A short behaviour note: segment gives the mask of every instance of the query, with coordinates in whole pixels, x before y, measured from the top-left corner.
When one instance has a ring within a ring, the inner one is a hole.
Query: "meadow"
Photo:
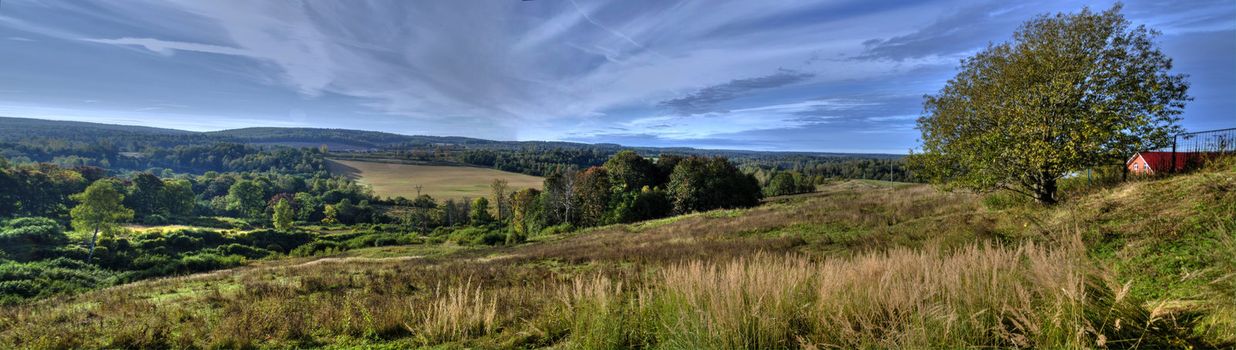
[[[1222,169],[1171,178],[1136,181],[1108,187],[1073,188],[1063,205],[1044,207],[994,195],[940,192],[929,186],[848,181],[825,186],[818,193],[773,200],[756,208],[711,211],[643,222],[592,228],[569,234],[532,236],[529,243],[495,247],[444,242],[354,249],[340,254],[256,261],[230,270],[144,281],[0,309],[0,348],[283,348],[288,347],[375,348],[665,348],[951,348],[974,347],[1087,348],[1221,348],[1236,345],[1234,254],[1236,247],[1236,169],[1229,164]]]
[[[345,176],[372,187],[378,197],[403,197],[412,199],[418,196],[417,186],[420,186],[419,194],[425,194],[439,200],[452,199],[475,198],[492,195],[490,185],[494,179],[506,180],[512,191],[527,188],[541,189],[543,178],[528,175],[472,166],[425,165],[341,160],[328,160],[328,168],[333,174]]]

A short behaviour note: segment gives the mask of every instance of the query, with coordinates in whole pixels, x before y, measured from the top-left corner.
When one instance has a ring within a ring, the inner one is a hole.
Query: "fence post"
[[[1169,172],[1174,173],[1176,172],[1177,166],[1176,162],[1177,156],[1177,146],[1179,135],[1173,136],[1173,143],[1171,155],[1171,167]]]

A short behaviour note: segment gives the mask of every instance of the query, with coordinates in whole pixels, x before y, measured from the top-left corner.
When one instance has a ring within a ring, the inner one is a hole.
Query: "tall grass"
[[[846,259],[812,261],[801,256],[764,254],[722,262],[688,262],[668,266],[644,287],[625,289],[602,277],[576,281],[568,288],[561,306],[573,326],[571,344],[579,348],[618,348],[625,347],[753,349],[762,348],[920,348],[1005,347],[1065,348],[1174,346],[1184,344],[1187,329],[1156,317],[1127,295],[1127,288],[1113,287],[1097,279],[1079,248],[1048,249],[1032,244],[1009,248],[979,244],[949,253],[934,250],[897,249]]]
[[[444,342],[456,341],[487,334],[495,330],[497,312],[496,299],[485,295],[479,286],[474,287],[469,279],[465,284],[443,288],[439,285],[436,289],[433,297],[426,305],[420,306],[412,305],[417,323],[404,325],[424,344],[438,344]]]

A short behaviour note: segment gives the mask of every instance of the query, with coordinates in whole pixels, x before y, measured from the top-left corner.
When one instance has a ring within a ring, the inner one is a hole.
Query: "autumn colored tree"
[[[494,179],[491,184],[491,190],[495,199],[494,204],[496,208],[496,219],[501,222],[502,222],[510,218],[511,207],[509,195],[510,194],[508,181],[500,179]]]
[[[1079,13],[1038,16],[1022,25],[1013,35],[1012,41],[993,45],[962,61],[959,73],[937,94],[925,97],[924,114],[917,122],[923,139],[922,152],[911,157],[911,164],[918,175],[945,186],[982,190],[1004,189],[1029,196],[1044,204],[1057,203],[1057,181],[1070,172],[1096,165],[1118,163],[1136,151],[1161,147],[1169,142],[1169,136],[1179,131],[1178,120],[1188,98],[1186,76],[1171,73],[1172,61],[1154,44],[1158,32],[1142,26],[1133,27],[1116,6],[1100,13],[1085,9]]]
[[[527,236],[539,229],[540,212],[542,208],[539,202],[542,192],[536,189],[529,188],[517,191],[512,194],[511,202],[512,206],[512,218],[511,222],[512,230],[519,235]]]

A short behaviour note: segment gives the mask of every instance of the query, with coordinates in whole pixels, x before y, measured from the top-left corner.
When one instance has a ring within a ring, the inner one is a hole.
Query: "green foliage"
[[[471,226],[454,230],[449,236],[449,240],[453,241],[459,244],[482,245],[497,245],[506,242],[506,234],[484,227],[479,227]]]
[[[324,213],[322,223],[328,225],[335,225],[339,223],[338,218],[338,210],[335,205],[328,205],[330,204],[324,206]]]
[[[604,167],[591,167],[577,174],[572,199],[577,212],[575,223],[581,226],[596,226],[605,223],[605,215],[610,201],[611,185],[609,176]]]
[[[610,178],[611,184],[619,189],[617,191],[631,191],[640,189],[646,186],[657,186],[657,170],[655,165],[650,161],[630,150],[625,150],[617,153],[612,156],[605,162],[603,166]]]
[[[923,138],[923,153],[911,158],[914,170],[934,182],[956,187],[986,190],[1000,188],[1028,195],[1045,204],[1056,203],[1057,180],[1068,173],[1091,166],[1121,162],[1136,151],[1161,147],[1169,141],[1168,136],[1180,130],[1177,123],[1187,97],[1185,75],[1171,73],[1172,61],[1157,48],[1153,40],[1158,33],[1143,26],[1132,27],[1116,6],[1099,14],[1086,9],[1080,13],[1038,17],[1024,24],[1014,35],[1012,42],[995,44],[964,60],[958,74],[936,95],[927,97],[924,103],[926,114],[917,122]]]
[[[514,233],[525,236],[532,232],[538,232],[545,221],[544,212],[544,206],[542,192],[536,189],[529,188],[520,190],[512,194],[511,205],[512,203],[512,213],[511,228]]]
[[[116,185],[108,180],[99,180],[90,185],[85,191],[71,197],[80,203],[71,210],[72,226],[79,231],[92,232],[90,252],[93,254],[99,232],[114,228],[117,223],[132,219],[134,215],[133,210],[126,208],[122,205],[123,195],[116,189]]]
[[[794,172],[780,171],[772,175],[764,189],[765,196],[779,196],[813,192],[815,189],[815,184],[811,179]]]
[[[91,289],[110,284],[117,276],[111,272],[79,261],[63,258],[30,262],[17,262],[0,260],[0,304],[14,304],[26,299],[45,297],[58,294],[78,292]]]
[[[489,211],[489,201],[483,197],[479,197],[472,201],[470,212],[470,219],[473,225],[484,225],[489,223],[494,220]]]
[[[627,223],[665,217],[673,213],[673,204],[665,192],[658,189],[645,187],[638,191],[621,193],[614,195],[614,202],[607,221],[613,223]]]
[[[227,209],[234,211],[243,217],[254,220],[260,220],[265,207],[264,192],[261,187],[249,180],[241,180],[232,185],[228,190],[227,199]]]
[[[671,175],[668,186],[669,194],[674,204],[674,211],[679,214],[723,208],[751,207],[758,204],[762,196],[758,183],[752,176],[744,174],[725,158],[690,157],[679,162]]]
[[[30,261],[51,258],[57,254],[57,247],[68,242],[68,238],[63,231],[59,223],[47,218],[18,218],[5,223],[0,230],[0,252],[5,257],[19,261]]]
[[[272,221],[276,230],[285,231],[292,229],[293,226],[294,214],[292,206],[287,199],[281,199],[274,207],[274,213],[272,219]]]
[[[320,255],[325,255],[334,254],[346,250],[343,244],[330,241],[316,241],[297,247],[290,252],[290,255],[300,257],[306,257]]]

